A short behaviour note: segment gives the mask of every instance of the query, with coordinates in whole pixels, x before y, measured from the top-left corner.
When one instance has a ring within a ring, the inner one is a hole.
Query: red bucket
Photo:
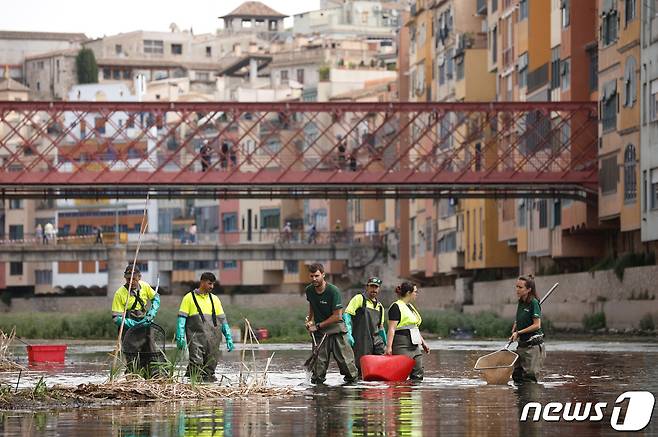
[[[28,360],[30,363],[51,362],[64,363],[67,345],[27,345]]]
[[[411,372],[415,364],[415,360],[403,355],[365,355],[360,358],[361,372],[364,381],[405,381]]]

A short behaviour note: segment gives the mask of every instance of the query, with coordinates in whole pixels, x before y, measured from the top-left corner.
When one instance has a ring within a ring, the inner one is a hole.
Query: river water
[[[467,341],[431,341],[432,352],[425,360],[425,379],[421,384],[368,382],[344,386],[334,363],[331,367],[327,385],[316,387],[309,384],[302,364],[309,354],[309,345],[265,345],[253,352],[248,352],[246,362],[262,371],[269,356],[275,353],[268,372],[270,385],[294,387],[296,396],[281,398],[228,399],[217,402],[134,404],[110,407],[69,409],[52,411],[0,411],[0,433],[4,436],[267,436],[426,435],[484,435],[499,436],[570,435],[580,437],[618,434],[611,426],[611,415],[617,396],[628,391],[648,391],[658,395],[658,343],[600,342],[550,342],[542,383],[517,388],[511,383],[506,386],[487,386],[472,368],[477,358],[502,346],[501,342]],[[101,382],[107,379],[112,344],[70,345],[64,366],[32,369],[21,381],[21,385],[31,386],[43,375],[48,386],[56,383],[73,385],[85,382]],[[543,405],[552,402],[607,402],[603,420],[578,422],[519,421],[523,407],[527,402],[538,402]],[[239,351],[224,354],[217,373],[237,380],[241,355]],[[658,421],[654,407],[651,423],[639,435],[658,435]],[[16,374],[3,374],[0,379],[15,384]],[[627,407],[622,406],[621,424]]]

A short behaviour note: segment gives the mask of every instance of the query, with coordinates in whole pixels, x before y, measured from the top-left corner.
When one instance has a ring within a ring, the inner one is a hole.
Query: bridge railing
[[[282,245],[317,244],[357,244],[361,246],[380,246],[383,241],[383,235],[379,233],[354,232],[350,230],[338,231],[331,231],[275,230],[268,229],[249,232],[239,231],[231,232],[198,233],[193,235],[188,232],[174,234],[168,233],[146,233],[141,236],[142,244],[159,244],[171,246],[197,245],[216,245],[216,246],[269,244]],[[0,239],[0,247],[31,246],[29,247],[58,245],[94,247],[117,244],[136,244],[140,237],[138,233],[119,233],[117,241],[117,233],[103,233],[100,239],[96,234],[63,236],[56,234],[44,239],[42,235],[18,239]]]

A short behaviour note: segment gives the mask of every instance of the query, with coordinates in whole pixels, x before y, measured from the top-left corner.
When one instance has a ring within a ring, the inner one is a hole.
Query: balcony
[[[502,58],[503,68],[506,69],[513,66],[514,58],[513,54],[514,50],[513,46],[507,48],[503,50],[502,54]]]
[[[548,72],[549,70],[547,62],[538,68],[528,73],[527,84],[527,93],[530,94],[534,92],[544,86],[548,84]]]
[[[487,13],[487,0],[476,0],[476,13],[479,15],[486,15]]]

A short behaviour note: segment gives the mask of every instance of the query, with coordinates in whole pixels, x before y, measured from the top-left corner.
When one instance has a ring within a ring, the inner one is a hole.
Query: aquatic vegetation
[[[13,361],[11,355],[8,350],[15,336],[15,330],[13,329],[8,332],[10,333],[6,335],[4,331],[0,331],[0,371],[20,370],[24,367]]]

